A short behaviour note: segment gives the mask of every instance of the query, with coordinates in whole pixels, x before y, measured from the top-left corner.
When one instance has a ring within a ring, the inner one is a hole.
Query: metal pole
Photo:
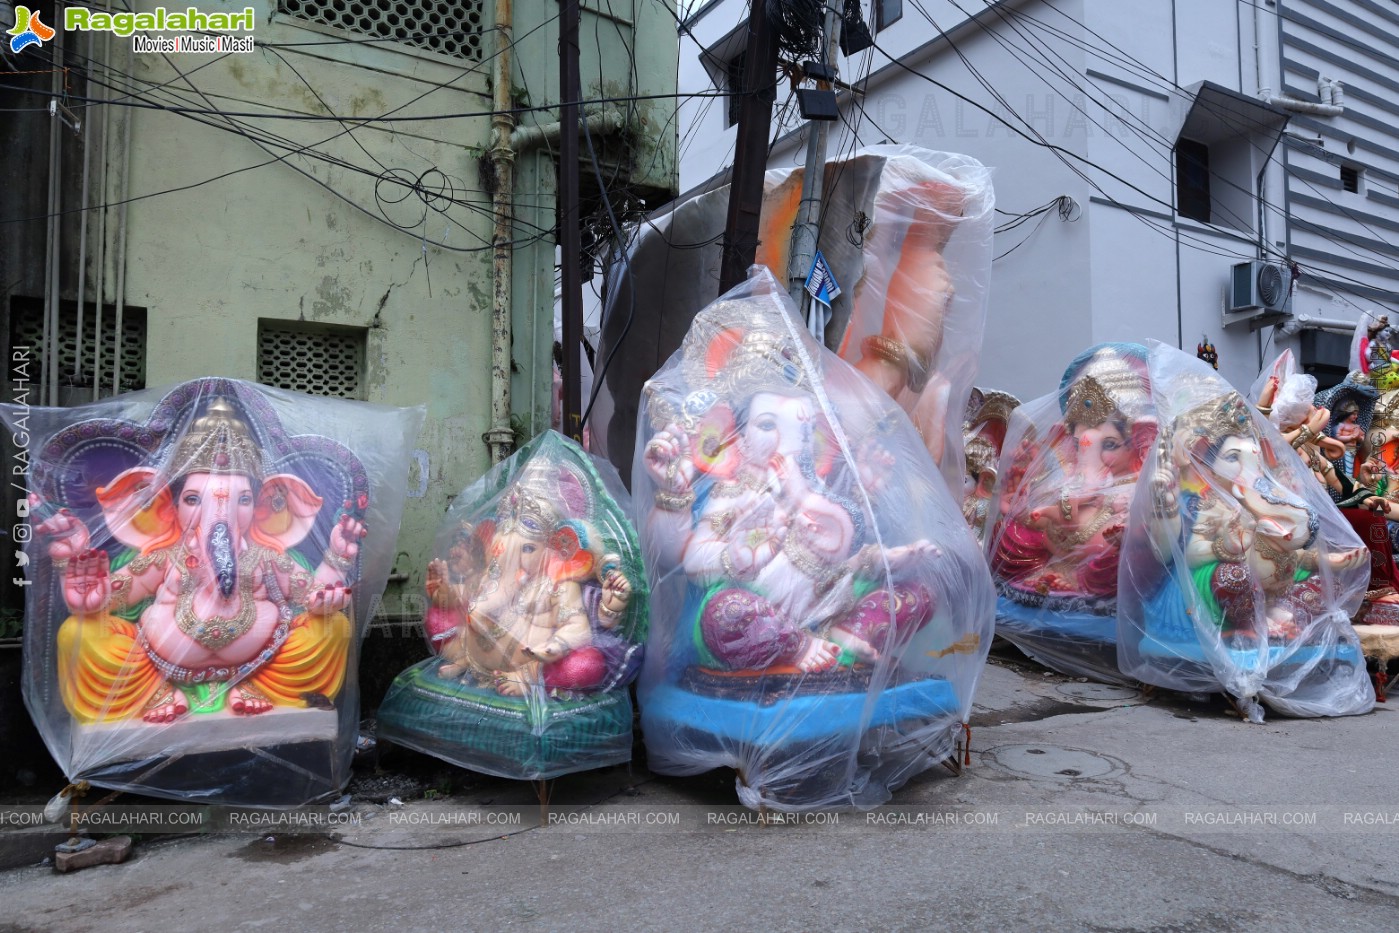
[[[64,86],[64,31],[59,28],[54,47],[54,67],[51,76],[48,200],[48,228],[46,246],[46,290],[43,376],[44,382],[40,396],[46,405],[57,405],[59,346],[61,339],[61,284],[60,273],[61,249],[62,159],[61,121],[58,110],[60,93]],[[61,21],[63,11],[58,4],[58,15]]]
[[[94,322],[95,337],[93,346],[92,401],[98,401],[100,394],[101,340],[105,295],[106,244],[108,236],[107,218],[109,166],[112,155],[112,148],[109,144],[112,106],[103,106],[100,135],[101,155],[99,166],[97,232]],[[109,63],[112,59],[110,32],[103,32],[103,64]],[[98,92],[105,100],[106,93],[104,89]],[[82,359],[80,354],[78,362],[81,369]]]
[[[823,193],[825,159],[828,139],[828,120],[809,121],[810,132],[803,181],[803,191],[796,221],[793,228],[789,258],[789,294],[799,309],[806,309],[806,303],[811,300],[805,291],[804,284],[813,262],[819,236],[820,207]],[[836,30],[837,18],[835,6],[827,5],[824,25],[821,64],[830,66],[834,64],[838,35]],[[823,91],[831,88],[829,82],[821,81],[817,84]]]
[[[71,377],[73,386],[79,384],[84,352],[84,321],[87,274],[87,247],[89,187],[93,137],[90,114],[85,114],[82,125],[83,167],[80,201],[80,222],[75,359]],[[91,70],[95,45],[94,34],[90,31],[87,35],[87,58]],[[89,97],[93,94],[93,82],[89,80],[85,85],[85,92]]]
[[[765,14],[762,3],[755,0],[750,13],[733,173],[731,181],[720,280],[720,294],[745,281],[756,254],[773,103],[775,98],[778,51],[778,35]]]
[[[112,394],[117,397],[121,392],[120,381],[124,319],[126,269],[127,259],[127,236],[129,179],[131,168],[131,149],[132,127],[136,110],[128,109],[122,126],[121,159],[121,169],[117,180],[120,186],[118,197],[118,227],[116,249],[116,280],[114,322],[114,337],[112,355]],[[134,71],[134,47],[129,46],[125,58],[127,73]],[[98,332],[97,339],[100,345],[103,336]]]
[[[581,389],[580,354],[582,347],[582,290],[580,217],[579,144],[579,99],[581,95],[579,29],[580,9],[578,0],[560,0],[561,16],[560,33],[560,93],[561,97],[559,161],[560,193],[559,229],[562,269],[562,428],[564,433],[581,443]]]
[[[512,0],[495,0],[496,56],[493,85],[492,143],[490,157],[494,178],[493,207],[494,211],[491,394],[491,424],[484,437],[489,447],[492,464],[500,463],[508,456],[513,443],[513,432],[510,425],[511,317],[513,303],[512,280],[513,273],[512,250],[514,169],[515,154],[511,144],[511,136],[516,122],[512,109]]]

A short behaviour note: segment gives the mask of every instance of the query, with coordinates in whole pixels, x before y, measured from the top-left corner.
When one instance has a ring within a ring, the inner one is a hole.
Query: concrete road
[[[559,780],[543,827],[529,786],[486,780],[456,798],[353,805],[354,823],[330,836],[281,832],[141,841],[131,862],[61,876],[41,865],[0,873],[0,930],[70,933],[192,929],[416,930],[575,929],[917,930],[1362,931],[1399,931],[1399,703],[1351,719],[1242,724],[1222,703],[1156,698],[1043,673],[1035,665],[998,659],[985,672],[973,725],[973,764],[960,777],[938,768],[913,781],[882,810],[762,825],[735,805],[730,773],[677,781],[623,768]],[[514,826],[442,826],[438,816],[481,806],[522,808],[529,818]]]

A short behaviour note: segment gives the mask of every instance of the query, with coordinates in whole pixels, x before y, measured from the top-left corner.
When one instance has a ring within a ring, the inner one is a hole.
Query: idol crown
[[[209,406],[205,414],[194,422],[176,447],[173,464],[176,478],[195,473],[220,473],[245,475],[261,481],[264,475],[263,455],[247,424],[238,417],[230,403],[225,398],[216,398]]]
[[[1195,434],[1213,441],[1228,436],[1241,436],[1252,432],[1252,419],[1248,403],[1236,392],[1231,391],[1220,398],[1207,402],[1188,411],[1181,417],[1182,424]]]

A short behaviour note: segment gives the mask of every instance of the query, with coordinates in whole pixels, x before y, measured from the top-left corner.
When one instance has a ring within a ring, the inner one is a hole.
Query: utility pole
[[[820,208],[824,181],[829,119],[809,119],[809,135],[803,181],[802,197],[793,229],[789,257],[789,294],[799,310],[806,308],[806,302],[812,301],[805,291],[805,282],[814,260],[819,234]],[[822,38],[818,83],[819,90],[831,95],[837,39],[837,14],[833,0],[827,0]],[[814,306],[807,317],[820,313]],[[809,321],[813,334],[819,330]],[[819,329],[824,333],[824,319]]]
[[[778,50],[778,35],[765,12],[763,0],[752,0],[747,32],[734,165],[731,179],[719,289],[721,294],[746,280],[747,272],[756,255],[773,104],[775,97]]]
[[[561,366],[562,388],[561,408],[563,433],[581,443],[582,439],[581,419],[582,277],[581,263],[578,101],[581,96],[579,29],[580,13],[579,0],[560,0],[561,13],[560,36],[560,205],[559,218],[562,272],[562,361]]]

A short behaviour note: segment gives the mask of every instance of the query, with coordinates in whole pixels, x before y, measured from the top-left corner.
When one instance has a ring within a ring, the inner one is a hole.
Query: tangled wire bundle
[[[765,0],[765,12],[778,35],[781,51],[792,57],[811,56],[819,53],[824,23],[825,6],[818,0]]]

